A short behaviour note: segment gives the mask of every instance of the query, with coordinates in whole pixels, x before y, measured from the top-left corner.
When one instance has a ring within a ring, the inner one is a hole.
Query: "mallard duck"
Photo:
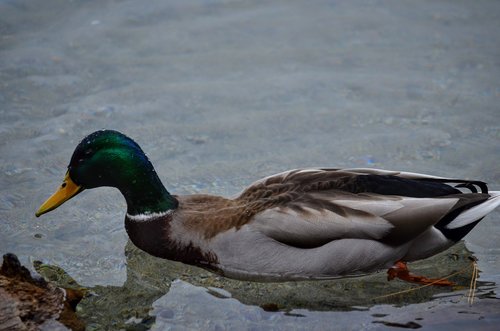
[[[446,178],[415,173],[362,168],[346,169],[318,168],[290,170],[258,180],[233,198],[199,194],[180,196],[170,194],[161,182],[152,164],[137,143],[120,132],[102,129],[89,135],[76,147],[61,187],[36,211],[36,217],[49,212],[86,189],[104,186],[117,187],[124,196],[127,206],[125,225],[128,235],[134,244],[151,255],[202,267],[230,278],[259,281],[275,281],[325,279],[365,274],[395,266],[390,277],[398,276],[397,270],[405,268],[405,262],[424,259],[447,249],[461,239],[485,216],[500,204],[500,192],[488,191],[486,184],[480,181]],[[422,277],[421,282],[429,281]]]

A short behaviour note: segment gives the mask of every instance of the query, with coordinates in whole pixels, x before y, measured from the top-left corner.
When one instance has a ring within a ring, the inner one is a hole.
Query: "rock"
[[[75,312],[76,306],[83,296],[81,292],[69,289],[67,290],[59,288],[39,277],[33,276],[27,268],[21,265],[16,255],[8,253],[3,256],[3,263],[0,269],[0,331],[9,330],[32,330],[47,329],[48,324],[50,329],[82,331],[86,328],[83,323],[77,316]]]

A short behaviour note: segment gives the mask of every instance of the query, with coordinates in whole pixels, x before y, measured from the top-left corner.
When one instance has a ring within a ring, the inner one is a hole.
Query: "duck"
[[[99,130],[85,137],[78,145],[72,155],[63,181],[54,194],[45,201],[35,213],[37,217],[55,209],[85,190],[104,186],[117,188],[126,200],[125,228],[130,239],[135,246],[154,256],[200,267],[228,278],[251,281],[272,281],[321,280],[363,275],[388,269],[388,279],[398,278],[423,284],[452,285],[449,281],[417,276],[409,273],[406,263],[428,258],[447,249],[465,237],[483,218],[500,204],[500,191],[489,191],[486,183],[478,180],[448,178],[418,173],[367,168],[304,168],[285,171],[256,181],[235,196],[229,198],[207,194],[173,195],[166,189],[147,156],[135,141],[122,133],[112,130]]]

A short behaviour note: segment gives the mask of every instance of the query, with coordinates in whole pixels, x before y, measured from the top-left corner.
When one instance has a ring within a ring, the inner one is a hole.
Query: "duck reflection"
[[[311,281],[272,283],[263,283],[239,281],[222,277],[196,267],[153,257],[137,248],[129,241],[124,249],[127,263],[127,277],[123,286],[97,286],[87,289],[90,294],[79,304],[78,313],[87,323],[88,327],[111,329],[129,328],[134,325],[133,329],[148,328],[153,321],[149,314],[153,302],[168,292],[173,281],[179,279],[193,285],[208,288],[222,288],[243,304],[257,306],[269,311],[290,311],[294,309],[305,309],[313,311],[347,311],[365,309],[377,304],[403,305],[430,301],[436,295],[463,296],[455,291],[466,289],[470,286],[472,274],[472,253],[461,242],[447,251],[426,260],[420,261],[412,264],[412,270],[437,278],[453,275],[449,279],[457,284],[453,287],[419,286],[397,280],[388,282],[386,273],[382,272],[361,277],[322,281]],[[38,264],[37,271],[63,287],[73,287],[77,285],[61,270],[55,273],[56,267]],[[478,282],[478,286],[487,287],[495,284]],[[214,295],[218,295],[216,291],[211,291]]]

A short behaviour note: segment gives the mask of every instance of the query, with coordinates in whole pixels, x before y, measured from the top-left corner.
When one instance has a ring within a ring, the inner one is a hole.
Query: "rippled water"
[[[254,328],[285,327],[294,319],[296,328],[321,329],[330,322],[344,329],[382,328],[389,323],[416,323],[430,329],[490,327],[500,321],[498,287],[500,280],[500,212],[491,213],[465,240],[467,249],[460,245],[434,259],[417,263],[414,267],[423,273],[439,276],[467,268],[470,254],[479,260],[481,292],[472,308],[462,299],[462,289],[425,289],[398,296],[374,299],[412,286],[395,281],[387,283],[383,274],[337,281],[270,284],[239,282],[220,278],[195,268],[152,258],[128,245],[123,223],[125,203],[117,191],[107,188],[83,192],[79,197],[40,219],[33,217],[36,209],[60,183],[74,147],[86,134],[101,128],[117,129],[134,138],[145,150],[170,191],[179,194],[199,192],[232,195],[256,179],[288,169],[306,166],[373,167],[420,172],[446,176],[482,179],[494,189],[500,189],[498,158],[500,151],[500,33],[500,3],[488,1],[427,1],[411,2],[389,1],[281,1],[259,2],[233,1],[10,1],[0,1],[0,235],[0,253],[15,252],[26,265],[35,260],[60,267],[77,282],[99,295],[86,298],[80,309],[90,328],[152,327],[155,318],[147,318],[156,299],[154,314],[173,328],[200,325],[193,316],[206,320],[215,315],[236,327],[250,315]],[[199,287],[225,288],[237,302],[221,298],[207,299]],[[466,289],[471,274],[456,275],[456,281]],[[263,313],[258,306],[281,311]],[[50,274],[53,267],[47,266],[41,271]]]

